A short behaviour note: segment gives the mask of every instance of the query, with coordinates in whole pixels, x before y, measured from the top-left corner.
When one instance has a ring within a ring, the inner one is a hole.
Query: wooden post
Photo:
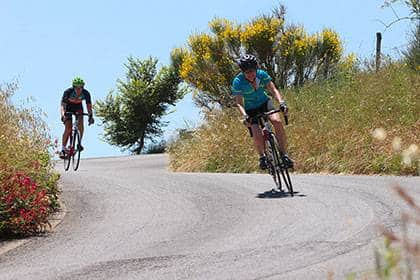
[[[380,32],[377,32],[376,35],[377,40],[376,41],[376,72],[378,72],[380,68],[381,60],[381,42],[382,36]]]

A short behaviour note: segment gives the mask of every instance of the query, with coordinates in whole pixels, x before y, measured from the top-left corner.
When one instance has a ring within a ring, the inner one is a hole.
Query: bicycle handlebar
[[[266,116],[280,112],[283,112],[282,109],[275,109],[270,111],[257,114],[254,118],[258,118],[257,119],[262,117],[266,117]],[[288,125],[288,117],[289,116],[285,115],[284,114],[285,124]]]
[[[272,114],[280,112],[283,112],[282,109],[275,109],[270,111],[257,114],[254,118],[258,118],[265,117]],[[288,116],[284,114],[285,124],[288,125]],[[251,127],[247,127],[249,131],[251,137],[253,137],[252,131]]]

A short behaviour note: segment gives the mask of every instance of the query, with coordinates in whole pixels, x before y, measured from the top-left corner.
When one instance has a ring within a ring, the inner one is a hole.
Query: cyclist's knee
[[[253,134],[257,134],[259,135],[263,134],[261,132],[261,127],[260,129],[259,125],[255,124],[252,124],[251,127]]]
[[[277,116],[273,117],[270,119],[270,120],[273,125],[282,125],[282,123],[281,119]]]

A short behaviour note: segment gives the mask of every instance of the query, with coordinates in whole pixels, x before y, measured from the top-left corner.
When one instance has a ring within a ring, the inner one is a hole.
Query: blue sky
[[[245,22],[256,16],[269,12],[280,2],[265,0],[251,1],[245,0],[229,1],[223,0],[201,1],[186,0],[172,1],[154,1],[130,0],[112,1],[84,0],[62,1],[42,0],[36,1],[0,0],[0,28],[2,36],[0,43],[0,84],[18,80],[19,88],[14,98],[17,104],[31,96],[35,99],[34,105],[40,107],[47,115],[45,119],[50,127],[52,136],[61,139],[63,127],[59,119],[59,107],[62,93],[71,83],[72,78],[77,75],[82,76],[86,81],[86,87],[91,93],[94,101],[105,97],[111,89],[115,88],[116,80],[124,75],[124,64],[130,55],[143,59],[149,56],[157,57],[162,65],[169,63],[169,54],[173,48],[183,46],[191,33],[208,31],[208,22],[215,17],[222,17],[241,23]],[[408,22],[400,22],[384,32],[384,27],[379,21],[390,22],[396,18],[391,9],[381,9],[383,1],[375,0],[356,0],[352,1],[336,0],[290,0],[282,2],[287,8],[286,23],[301,24],[310,33],[319,31],[326,27],[336,30],[343,40],[346,53],[353,52],[363,58],[373,56],[375,49],[375,33],[379,31],[383,32],[383,52],[395,56],[399,55],[396,49],[407,45]],[[173,134],[176,128],[184,127],[186,122],[194,125],[199,123],[199,111],[192,103],[191,96],[187,95],[175,108],[175,112],[164,118],[170,124],[165,130],[165,138]],[[87,129],[84,140],[85,150],[84,157],[109,156],[123,154],[119,148],[110,146],[101,140],[102,126],[96,125]],[[398,5],[394,7],[401,17],[409,12],[404,6]]]

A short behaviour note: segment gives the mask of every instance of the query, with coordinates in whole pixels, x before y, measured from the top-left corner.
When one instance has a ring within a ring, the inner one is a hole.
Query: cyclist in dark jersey
[[[264,142],[261,130],[257,121],[253,117],[260,113],[275,110],[273,102],[267,93],[267,90],[279,103],[281,108],[286,116],[288,113],[288,108],[284,100],[279,91],[274,84],[271,77],[264,71],[257,68],[258,64],[255,56],[247,54],[238,59],[238,64],[242,72],[235,77],[232,83],[232,93],[239,110],[244,117],[245,122],[250,126],[253,134],[254,144],[260,156],[260,169],[267,169],[266,158],[264,154]],[[293,162],[286,153],[286,134],[280,117],[277,113],[268,116],[273,125],[283,161],[289,167],[293,167]]]
[[[62,139],[62,148],[60,154],[60,158],[64,158],[66,156],[65,149],[72,130],[72,117],[65,114],[67,112],[79,113],[83,113],[83,108],[82,101],[85,100],[87,109],[89,115],[88,124],[90,125],[94,123],[94,118],[93,118],[91,97],[89,92],[84,88],[85,82],[79,77],[75,77],[72,82],[72,87],[65,90],[62,97],[61,104],[61,119],[65,126],[65,128]],[[84,126],[83,119],[83,115],[78,115],[77,120],[81,138],[82,138],[83,134]],[[78,149],[83,150],[83,146],[79,145]]]

